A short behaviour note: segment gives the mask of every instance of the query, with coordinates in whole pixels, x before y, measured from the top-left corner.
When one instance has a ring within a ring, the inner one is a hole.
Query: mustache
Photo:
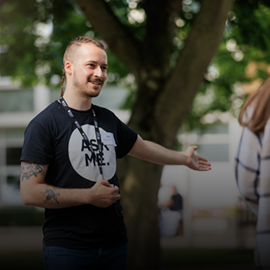
[[[89,80],[87,81],[98,84],[101,84],[105,81],[102,79],[92,79],[91,77],[87,79]]]

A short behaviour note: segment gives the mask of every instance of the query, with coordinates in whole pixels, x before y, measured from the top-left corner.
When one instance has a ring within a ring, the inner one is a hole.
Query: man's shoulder
[[[117,117],[114,112],[107,108],[92,104],[93,106],[94,111],[101,117],[103,117],[108,118],[108,117],[117,119]]]
[[[94,104],[92,104],[94,110],[100,111],[105,113],[114,114],[110,109],[104,107]]]
[[[56,119],[58,115],[60,110],[59,111],[60,106],[59,105],[58,107],[57,101],[55,101],[49,105],[35,116],[31,121],[31,122],[35,122],[42,123],[50,122],[52,118]],[[58,104],[60,105],[60,103]]]

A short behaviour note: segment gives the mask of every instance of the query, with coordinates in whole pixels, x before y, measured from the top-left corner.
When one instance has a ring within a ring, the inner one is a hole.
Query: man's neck
[[[63,97],[70,108],[77,110],[84,111],[86,111],[90,109],[91,108],[92,98],[88,97],[84,97],[72,94],[70,94],[67,92],[65,92],[63,96]]]

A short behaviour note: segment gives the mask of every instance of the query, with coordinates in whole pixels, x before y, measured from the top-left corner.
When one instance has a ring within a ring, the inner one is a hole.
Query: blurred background
[[[130,165],[121,177],[123,184],[123,197],[131,198],[140,211],[144,206],[149,215],[125,216],[129,231],[135,232],[129,236],[131,242],[140,235],[150,235],[149,231],[141,232],[134,228],[143,221],[157,228],[159,236],[147,239],[144,244],[151,249],[162,250],[162,267],[172,269],[204,267],[208,269],[226,268],[253,269],[253,255],[256,233],[256,219],[242,202],[235,180],[234,171],[234,161],[241,133],[237,118],[242,105],[248,96],[257,90],[270,73],[269,47],[270,1],[240,0],[231,1],[191,0],[176,1],[124,0],[81,1],[63,0],[0,0],[0,259],[6,269],[15,269],[19,264],[26,269],[42,269],[42,239],[43,209],[22,205],[19,188],[20,168],[20,158],[25,129],[31,119],[53,101],[59,98],[62,72],[62,56],[69,41],[80,34],[102,39],[107,46],[109,67],[107,82],[100,95],[92,103],[111,109],[123,122],[128,124],[146,138],[181,152],[191,145],[198,145],[197,154],[206,157],[212,164],[212,171],[205,173],[196,172],[180,166],[165,166],[149,176],[147,167],[144,163],[140,164],[147,178],[152,177],[157,183],[154,189],[145,185],[138,175],[138,190],[145,190],[142,196],[146,198],[142,204],[138,193],[129,194],[125,187],[129,185],[128,171],[138,170],[138,165]],[[156,257],[158,253],[148,254],[144,249],[140,267],[147,265],[147,269],[157,269],[161,266]],[[130,203],[127,198],[122,202],[127,212]],[[149,194],[153,194],[156,200],[148,201]],[[19,260],[12,260],[15,253]],[[137,245],[130,250],[139,250]],[[153,210],[157,214],[151,218]]]

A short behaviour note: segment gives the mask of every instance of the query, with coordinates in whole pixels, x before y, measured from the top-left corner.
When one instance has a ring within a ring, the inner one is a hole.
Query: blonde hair
[[[60,97],[62,97],[64,95],[63,86],[66,76],[65,71],[65,67],[64,69],[65,62],[71,59],[73,54],[74,54],[74,50],[75,48],[80,46],[83,44],[91,43],[104,50],[106,49],[104,44],[102,42],[90,37],[84,36],[79,36],[71,41],[68,45],[65,51],[63,59],[63,66],[61,84],[61,92]]]
[[[244,126],[248,126],[254,133],[259,133],[264,131],[264,126],[265,128],[266,123],[270,116],[270,78],[268,78],[262,86],[252,95],[249,98],[245,103],[240,112],[239,117],[239,121],[240,125]],[[252,108],[251,116],[245,117],[245,115],[247,112],[248,108]]]

